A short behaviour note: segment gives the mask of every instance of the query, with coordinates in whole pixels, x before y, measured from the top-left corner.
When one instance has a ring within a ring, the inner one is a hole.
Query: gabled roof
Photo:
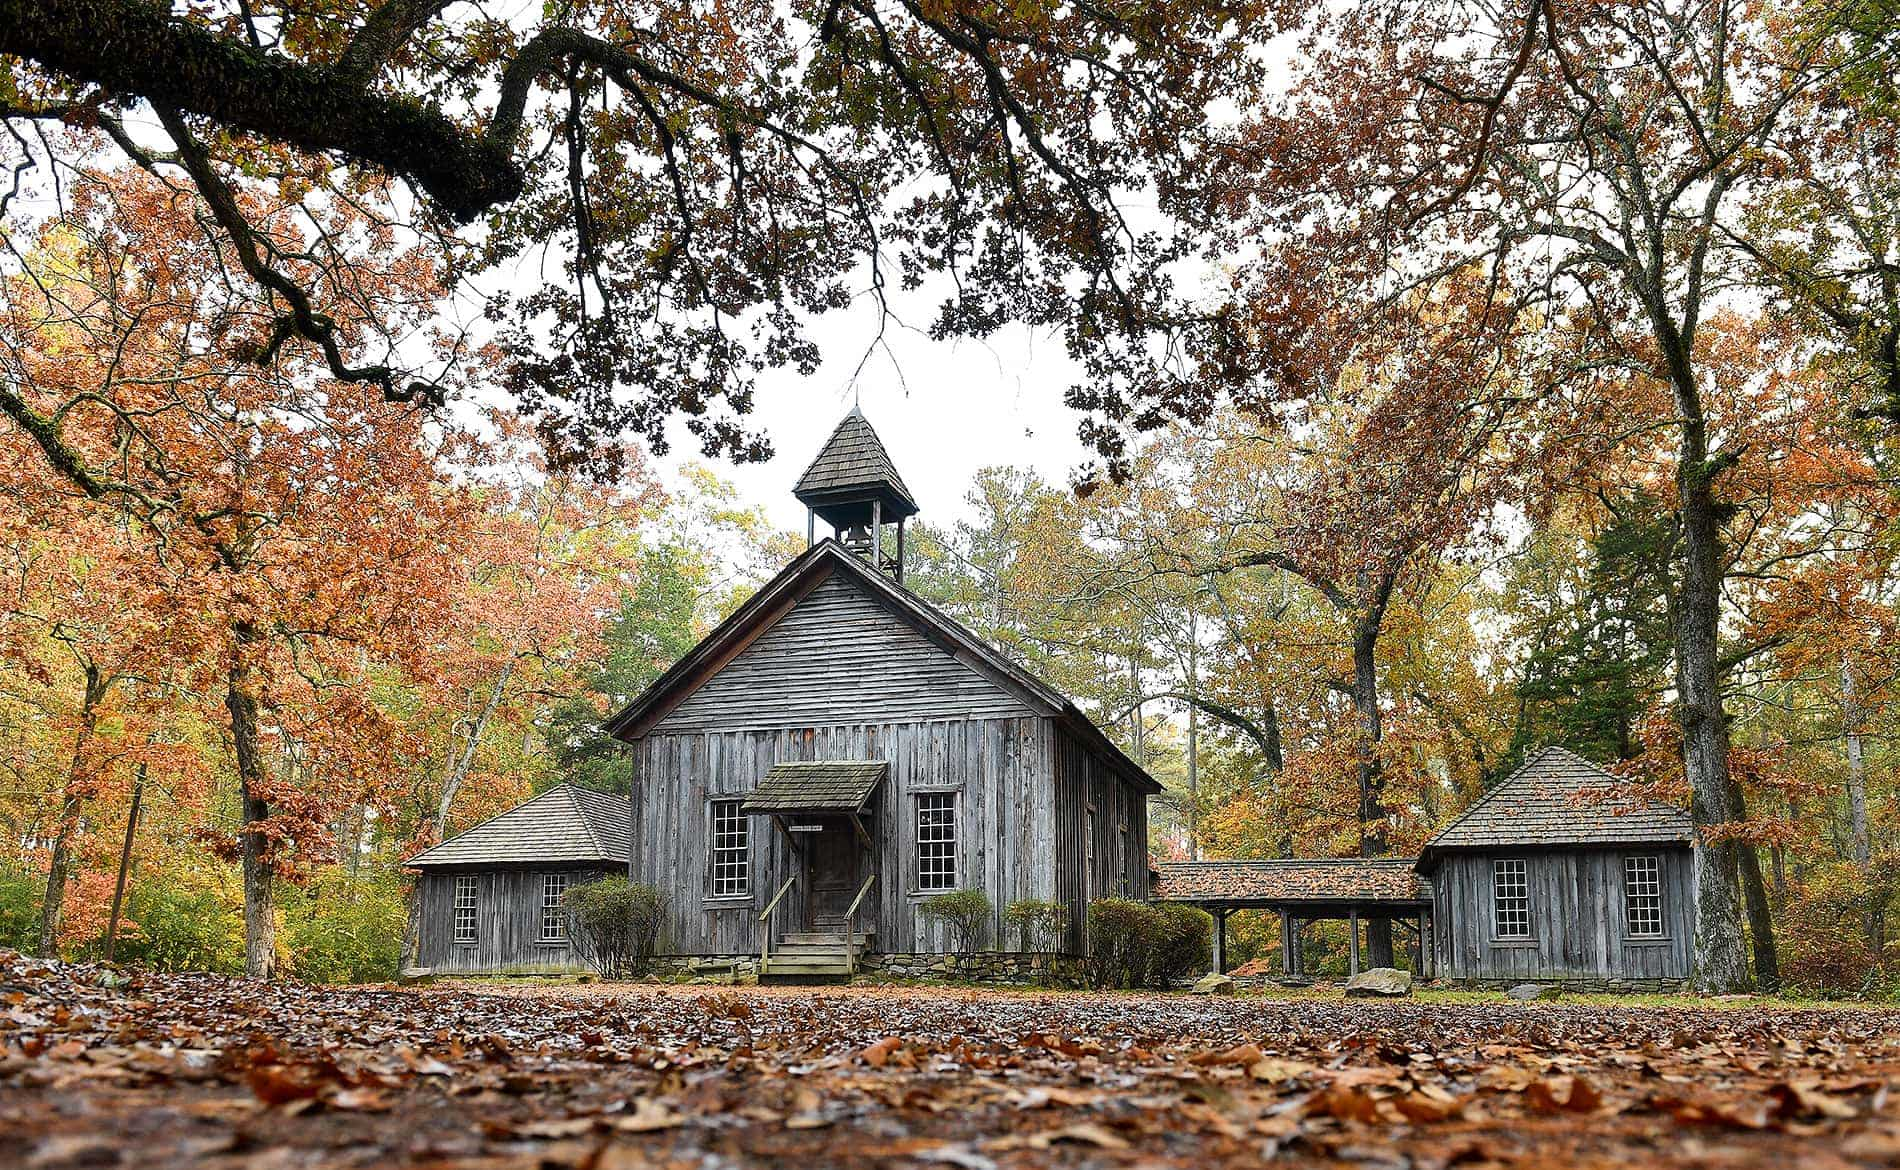
[[[798,761],[776,763],[744,801],[741,810],[747,813],[857,813],[862,811],[889,769],[886,761]]]
[[[1694,828],[1685,810],[1630,794],[1628,780],[1615,776],[1566,748],[1551,746],[1540,750],[1435,836],[1423,850],[1418,867],[1428,869],[1436,853],[1446,850],[1593,845],[1690,844]]]
[[[1127,779],[1149,794],[1161,792],[1161,786],[1112,742],[1068,698],[1001,654],[959,623],[881,573],[829,537],[799,555],[635,699],[605,722],[606,732],[628,743],[641,737],[655,723],[821,582],[836,573],[849,577],[926,636],[1021,699],[1031,709],[1058,720]]]
[[[1414,859],[1352,858],[1344,859],[1275,859],[1155,863],[1152,899],[1205,905],[1360,904],[1414,904],[1429,900],[1429,888],[1414,870]]]
[[[915,514],[919,509],[883,444],[861,411],[855,406],[840,423],[794,487],[795,497],[812,506],[820,506],[847,496],[879,494],[885,502],[887,521]]]
[[[629,798],[562,783],[409,859],[405,864],[416,867],[472,867],[537,863],[570,863],[593,862],[625,864],[630,858],[631,808]]]

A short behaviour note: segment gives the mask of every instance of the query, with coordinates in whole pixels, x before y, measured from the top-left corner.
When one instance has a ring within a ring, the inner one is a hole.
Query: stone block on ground
[[[1543,999],[1557,999],[1563,994],[1561,988],[1552,984],[1522,983],[1507,989],[1505,995],[1511,999],[1521,1001],[1531,1001]]]
[[[1374,968],[1362,972],[1348,980],[1344,986],[1345,996],[1355,998],[1370,998],[1410,996],[1412,989],[1412,980],[1409,973],[1393,968]]]
[[[1197,995],[1230,996],[1236,994],[1236,984],[1233,978],[1225,974],[1211,973],[1204,976],[1193,985],[1192,992]]]

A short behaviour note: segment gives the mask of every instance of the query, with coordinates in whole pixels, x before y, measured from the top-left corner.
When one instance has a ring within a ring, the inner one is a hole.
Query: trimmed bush
[[[1097,989],[1112,987],[1141,987],[1146,977],[1157,918],[1148,903],[1111,896],[1091,902],[1087,908],[1088,954],[1086,973],[1090,986]]]
[[[1107,987],[1168,989],[1191,974],[1206,969],[1211,960],[1212,917],[1198,909],[1172,904],[1153,904],[1117,897],[1097,899],[1088,908],[1089,955],[1085,969],[1091,986],[1098,989]]]
[[[623,876],[612,876],[572,887],[563,896],[570,942],[580,957],[606,979],[640,978],[649,972],[660,943],[669,906],[666,895],[653,886],[635,883]]]
[[[978,888],[966,888],[929,897],[918,908],[927,919],[947,924],[956,941],[958,953],[972,953],[979,949],[993,915],[993,903],[985,891]]]
[[[1068,909],[1063,903],[1033,899],[1022,899],[1010,902],[1004,912],[1005,921],[1016,930],[1021,951],[1033,954],[1052,953],[1059,949],[1067,925]]]
[[[1154,917],[1146,982],[1149,987],[1166,990],[1187,978],[1206,972],[1211,965],[1213,920],[1204,910],[1179,904],[1161,903],[1148,906]]]

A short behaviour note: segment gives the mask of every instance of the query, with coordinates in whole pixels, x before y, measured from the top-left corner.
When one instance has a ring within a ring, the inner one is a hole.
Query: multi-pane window
[[[954,889],[957,881],[956,864],[956,798],[954,793],[923,793],[916,797],[916,823],[918,858],[918,889],[922,891],[941,891]]]
[[[742,811],[741,802],[737,800],[712,801],[711,895],[715,897],[741,897],[749,894],[749,819]]]
[[[545,943],[559,943],[565,941],[565,910],[562,899],[569,886],[569,875],[565,873],[549,873],[543,875],[542,886],[540,940]]]
[[[1624,894],[1627,932],[1630,937],[1660,937],[1664,934],[1660,864],[1658,856],[1627,856],[1624,861]]]
[[[1531,937],[1530,911],[1527,872],[1527,862],[1523,859],[1499,859],[1494,861],[1493,888],[1496,937],[1500,939],[1527,939]]]
[[[458,943],[475,943],[478,939],[476,910],[477,902],[478,878],[472,875],[458,875],[455,879],[453,907],[453,925],[454,941]]]

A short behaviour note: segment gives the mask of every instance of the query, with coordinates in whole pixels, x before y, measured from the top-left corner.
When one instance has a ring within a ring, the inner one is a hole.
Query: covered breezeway
[[[1261,910],[1279,914],[1282,973],[1288,978],[1305,976],[1300,937],[1306,923],[1325,920],[1343,920],[1349,925],[1349,974],[1362,970],[1361,933],[1365,922],[1384,920],[1409,933],[1414,971],[1422,978],[1431,978],[1435,967],[1430,928],[1430,888],[1415,871],[1415,859],[1285,859],[1156,863],[1152,878],[1152,899],[1195,906],[1207,911],[1215,920],[1213,965],[1216,972],[1227,971],[1227,919],[1238,910]]]

